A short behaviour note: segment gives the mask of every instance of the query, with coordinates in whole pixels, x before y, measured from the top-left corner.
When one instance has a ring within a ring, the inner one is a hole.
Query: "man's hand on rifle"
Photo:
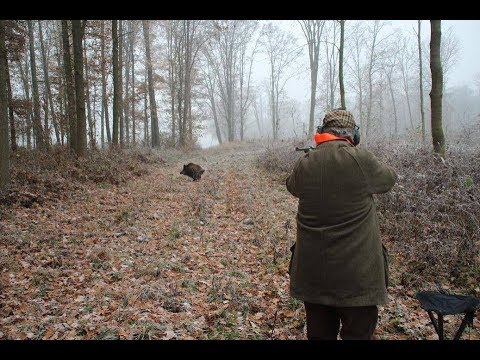
[[[297,147],[296,146],[295,151],[305,151],[303,152],[307,153],[311,150],[314,149],[314,148],[310,146],[311,147],[301,148]]]

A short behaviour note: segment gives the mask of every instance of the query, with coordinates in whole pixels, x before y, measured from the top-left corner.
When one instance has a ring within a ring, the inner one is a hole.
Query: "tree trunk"
[[[105,133],[104,129],[105,123],[104,125],[105,113],[105,108],[103,105],[103,94],[102,92],[101,109],[101,148],[104,149],[105,145]],[[102,85],[102,91],[103,89],[103,83]]]
[[[12,152],[15,152],[17,148],[16,137],[13,106],[12,91],[11,87],[10,74],[9,67],[8,58],[7,56],[5,65],[6,75],[7,89],[8,109],[10,125],[10,144]]]
[[[145,76],[144,81],[144,129],[144,146],[148,146],[149,142],[148,123],[148,108],[147,89],[147,76]]]
[[[210,100],[212,108],[216,133],[219,144],[222,144],[222,138],[219,123],[214,98],[213,93],[210,96]]]
[[[32,118],[32,114],[30,94],[30,88],[28,78],[28,60],[26,55],[25,58],[25,71],[21,62],[22,61],[18,61],[18,66],[22,81],[24,90],[25,98],[30,105],[27,110],[26,121],[26,135],[27,149],[31,150],[31,140]]]
[[[368,84],[369,88],[368,97],[367,111],[366,126],[366,137],[368,137],[370,133],[371,123],[372,104],[373,88],[373,69],[375,57],[375,50],[377,37],[378,33],[377,20],[375,21],[373,32],[372,44],[370,54],[368,73]]]
[[[88,72],[89,67],[87,59],[86,46],[84,46],[83,50],[85,74],[85,86],[87,110],[87,114],[88,126],[89,132],[90,148],[95,148],[96,142],[93,122],[92,119],[92,113],[90,95],[90,87],[89,70]]]
[[[97,105],[97,84],[93,83],[93,97],[92,99],[93,103],[92,120],[92,139],[93,137],[92,147],[96,147],[97,121],[96,123]]]
[[[391,76],[388,74],[387,73],[387,78],[389,86],[389,89],[391,97],[394,113],[394,138],[396,138],[398,134],[398,119],[397,115],[396,104],[394,96],[393,88],[391,80]]]
[[[184,74],[184,65],[182,62],[182,55],[184,52],[185,45],[184,41],[180,41],[181,44],[176,54],[176,58],[178,66],[177,73],[178,80],[177,89],[177,100],[178,128],[179,140],[178,142],[180,147],[184,147],[186,143],[185,121],[183,113],[184,101],[184,83],[185,79]]]
[[[425,122],[424,109],[423,86],[423,70],[422,61],[421,38],[421,20],[418,20],[418,34],[417,38],[418,40],[419,62],[419,79],[420,101],[420,111],[421,115],[422,137],[422,143],[425,143],[426,138],[425,131]]]
[[[276,113],[275,108],[276,110],[275,101],[275,89],[274,72],[274,68],[273,59],[271,62],[271,77],[270,81],[271,85],[270,93],[271,99],[271,113],[272,123],[273,139],[276,140],[277,138]]]
[[[36,70],[36,62],[35,55],[34,40],[33,25],[31,20],[27,20],[27,24],[29,33],[30,57],[31,75],[32,75],[33,101],[34,119],[33,123],[34,127],[34,132],[36,143],[36,147],[41,150],[46,148],[46,144],[44,140],[44,136],[40,116],[40,107],[38,86]]]
[[[442,117],[443,75],[440,50],[441,42],[441,20],[430,20],[431,26],[430,57],[430,64],[432,80],[432,86],[430,94],[431,102],[431,121],[432,137],[434,152],[445,158],[445,140],[442,125]]]
[[[345,20],[340,20],[340,38],[339,59],[339,85],[340,89],[341,107],[344,108],[346,107],[345,102],[345,91],[344,87],[343,68],[343,61],[344,47],[344,30]]]
[[[118,40],[117,39],[118,47],[118,101],[117,105],[118,107],[119,124],[120,140],[120,146],[123,147],[125,142],[124,124],[123,103],[124,102],[123,97],[123,46],[123,21],[119,19]]]
[[[61,115],[61,117],[59,121],[60,134],[61,144],[63,147],[65,140],[65,134],[66,136],[65,129],[65,119],[63,114],[65,114],[67,108],[66,93],[65,93],[63,84],[61,84],[60,87],[58,96],[59,98],[59,112]],[[60,69],[62,68],[62,64],[58,64],[58,68]]]
[[[66,128],[65,123],[65,112],[67,108],[65,98],[65,82],[63,77],[58,79],[59,85],[58,99],[59,107],[59,113],[60,115],[57,119],[58,124],[60,132],[61,145],[63,146],[65,141],[65,132]],[[61,21],[57,21],[56,24],[55,36],[57,39],[55,49],[56,53],[57,63],[57,68],[60,72],[63,68],[62,59],[62,40]]]
[[[148,20],[142,20],[145,44],[145,50],[147,67],[148,83],[148,88],[150,105],[151,121],[151,129],[152,147],[159,147],[160,145],[159,132],[157,112],[153,82],[153,75],[151,59],[150,48],[149,29],[149,25]]]
[[[76,112],[76,108],[75,94],[74,83],[72,75],[72,62],[71,58],[69,37],[68,30],[68,25],[67,20],[62,20],[62,35],[63,49],[64,71],[65,78],[66,82],[67,104],[68,112],[67,110],[67,115],[69,127],[69,144],[72,151],[76,152],[77,146],[77,135]]]
[[[76,153],[80,158],[86,155],[87,146],[86,125],[85,102],[85,91],[83,73],[83,57],[82,44],[83,32],[81,20],[71,20],[72,24],[73,45],[74,55],[75,88],[76,97],[77,145]]]
[[[112,35],[113,47],[112,51],[113,55],[113,83],[114,87],[113,104],[113,144],[114,146],[118,145],[119,141],[118,135],[119,121],[119,103],[120,89],[118,67],[118,47],[117,20],[112,20]]]
[[[131,110],[132,132],[132,142],[134,146],[136,142],[136,135],[135,112],[135,71],[134,42],[134,24],[132,19],[131,28],[130,38],[131,62],[131,75],[132,79],[131,92]]]
[[[10,178],[10,156],[8,127],[7,92],[6,84],[7,82],[6,76],[7,72],[6,66],[7,62],[7,53],[5,41],[5,21],[0,19],[0,193],[5,192],[9,186]]]
[[[48,115],[49,117],[48,103],[46,91],[45,87],[41,97],[42,99],[41,105],[43,110],[44,118],[44,139],[47,147],[49,147],[51,139],[51,134],[49,126]]]
[[[129,110],[130,102],[129,98],[130,80],[130,59],[129,44],[127,36],[123,36],[123,41],[125,49],[125,65],[124,69],[125,83],[125,95],[123,101],[123,105],[125,136],[125,142],[128,146],[129,140]],[[130,26],[126,26],[127,31],[130,32]]]
[[[48,62],[46,54],[43,36],[43,32],[41,22],[42,21],[38,20],[39,30],[39,35],[41,47],[42,58],[44,77],[46,93],[46,98],[49,105],[52,121],[56,138],[57,144],[61,143],[60,137],[60,133],[58,123],[55,115],[53,103],[53,98],[51,90],[49,75],[48,68]]]
[[[409,92],[408,81],[408,75],[403,64],[403,59],[402,61],[401,67],[402,71],[402,76],[405,94],[407,102],[407,107],[408,109],[410,122],[412,130],[414,129],[413,118],[411,108]]]
[[[106,131],[107,136],[107,140],[109,144],[112,142],[111,131],[110,133],[109,115],[108,102],[106,90],[106,71],[105,48],[105,25],[104,21],[101,21],[101,55],[102,77],[102,110],[104,114]],[[102,133],[103,131],[103,124],[102,126]],[[102,147],[103,145],[103,139],[102,141]]]
[[[325,20],[303,20],[299,22],[307,41],[309,53],[310,73],[311,86],[310,97],[309,131],[308,135],[313,137],[314,131],[315,117],[314,117],[316,102],[316,96],[318,76],[318,67],[320,43],[325,22]]]
[[[186,20],[184,23],[185,25],[184,30],[185,28],[184,36],[185,34],[185,53],[184,64],[185,68],[184,75],[185,75],[184,80],[183,97],[184,101],[183,114],[183,124],[184,136],[186,135],[187,142],[190,142],[192,137],[191,130],[191,121],[192,121],[189,110],[191,109],[191,71],[190,67],[191,57],[192,40],[190,36],[190,20]]]

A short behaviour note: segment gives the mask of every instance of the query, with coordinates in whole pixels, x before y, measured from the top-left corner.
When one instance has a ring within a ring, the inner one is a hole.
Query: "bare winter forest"
[[[375,196],[382,239],[390,254],[389,303],[381,307],[376,339],[438,339],[432,323],[414,295],[425,289],[480,297],[480,68],[469,85],[452,85],[462,53],[462,45],[453,27],[445,27],[443,21],[417,21],[406,29],[393,21],[339,20],[265,21],[255,20],[0,20],[0,339],[306,339],[304,303],[290,297],[288,268],[291,247],[296,237],[297,200],[286,191],[285,180],[301,153],[294,147],[313,145],[312,136],[327,111],[344,106],[353,113],[361,132],[361,144],[397,171],[398,180],[391,192]],[[180,174],[183,166],[192,161],[206,170],[199,182]],[[480,339],[480,316],[479,312],[461,339]],[[446,317],[445,332],[452,335],[460,325],[461,315]]]

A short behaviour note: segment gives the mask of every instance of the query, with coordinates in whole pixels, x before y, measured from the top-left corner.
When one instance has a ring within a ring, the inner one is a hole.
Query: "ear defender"
[[[355,147],[356,146],[360,143],[360,133],[359,126],[357,125],[355,125],[354,130],[354,135],[352,140]]]

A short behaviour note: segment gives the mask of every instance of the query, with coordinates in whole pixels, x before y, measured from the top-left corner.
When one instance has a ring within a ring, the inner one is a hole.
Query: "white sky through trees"
[[[458,63],[453,67],[452,72],[449,76],[448,86],[457,86],[468,85],[473,87],[475,75],[480,73],[480,42],[478,38],[480,34],[480,20],[442,20],[442,32],[445,32],[451,26],[454,34],[458,39],[460,44],[460,55]],[[300,101],[309,100],[310,92],[310,81],[308,67],[308,54],[306,49],[300,61],[304,62],[307,71],[295,78],[290,79],[287,85],[287,95]],[[397,28],[401,29],[404,34],[411,34],[412,38],[412,42],[416,42],[416,35],[413,31],[417,29],[417,20],[386,20],[390,25],[385,28],[385,32]],[[296,21],[287,21],[283,20],[273,22],[280,24],[285,30],[292,31],[297,37],[299,41],[305,42],[300,27]],[[429,44],[430,36],[430,24],[429,20],[423,20],[421,30],[422,40],[422,44]],[[259,64],[256,75],[257,80],[261,81],[260,79],[265,70]],[[424,71],[429,71],[429,64],[425,58],[424,63]],[[348,19],[345,27],[348,33]]]
[[[476,92],[479,91],[480,77],[480,43],[478,39],[480,32],[480,20],[442,20],[442,42],[449,31],[458,41],[458,61],[448,70],[447,83],[447,89],[455,87],[468,86]],[[297,73],[287,81],[285,88],[285,97],[296,101],[302,112],[297,114],[308,123],[308,109],[310,98],[310,72],[307,46],[304,46],[304,51],[302,55],[295,63],[290,70]],[[418,24],[417,20],[380,20],[386,24],[381,33],[386,34],[401,32],[409,41],[410,45],[416,47],[417,42],[416,33]],[[252,78],[252,82],[259,92],[265,91],[265,86],[269,76],[269,67],[266,54],[257,53]],[[292,33],[297,39],[297,43],[305,45],[306,41],[297,20],[261,20],[260,29],[265,23],[272,22],[284,30]],[[428,48],[430,40],[430,20],[423,20],[421,29],[422,47]],[[360,20],[346,20],[344,62],[348,63],[349,49],[348,37],[353,25]],[[203,148],[217,144],[215,136],[206,130],[200,140]],[[347,99],[347,108],[352,105],[348,103],[353,94],[347,82],[345,88]],[[429,59],[423,58],[423,73],[430,73]],[[315,115],[316,119],[323,114],[321,110],[324,104],[317,102]],[[321,86],[322,82],[323,65],[319,65],[319,71],[317,86]],[[320,62],[324,61],[325,55],[323,46],[321,46]],[[429,90],[426,84],[424,96],[428,97]],[[350,70],[344,67],[347,78]],[[408,69],[412,74],[419,70]],[[400,88],[402,84],[395,85]]]

